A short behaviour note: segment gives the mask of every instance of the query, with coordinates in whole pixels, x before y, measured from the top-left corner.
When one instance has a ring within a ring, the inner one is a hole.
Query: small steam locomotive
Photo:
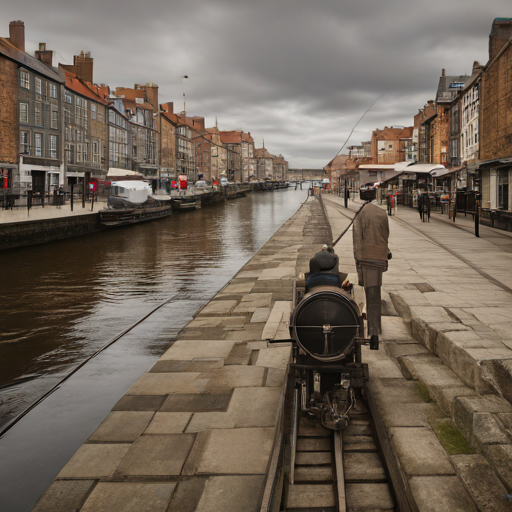
[[[339,260],[331,247],[324,246],[323,250],[315,255],[310,261],[310,272],[295,280],[293,305],[290,323],[290,332],[294,345],[294,362],[291,369],[295,371],[295,379],[300,388],[300,408],[303,414],[318,417],[326,428],[339,431],[348,425],[351,410],[355,407],[357,398],[364,396],[365,385],[368,379],[368,365],[361,362],[361,346],[368,343],[373,351],[379,348],[378,336],[365,337],[365,316],[353,298],[352,285],[346,281],[347,274],[339,272]]]

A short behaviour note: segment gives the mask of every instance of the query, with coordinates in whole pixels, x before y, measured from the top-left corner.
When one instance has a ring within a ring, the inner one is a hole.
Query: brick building
[[[17,98],[18,80],[18,65],[16,61],[4,55],[2,51],[2,41],[0,38],[0,201],[4,201],[7,194],[18,192],[19,188],[19,173],[18,169],[19,159],[19,128],[17,102],[12,99]]]
[[[81,79],[75,73],[65,70],[66,83],[64,95],[64,129],[65,151],[65,173],[68,184],[75,184],[86,187],[92,177],[104,181],[107,173],[107,166],[106,149],[108,145],[107,112],[108,98],[102,89]],[[90,76],[92,79],[92,67]]]
[[[412,143],[412,139],[413,127],[386,127],[381,130],[377,129],[372,132],[371,147],[371,154],[374,164],[393,164],[405,160],[406,156],[406,150]]]
[[[176,160],[176,131],[178,123],[177,116],[173,112],[173,103],[171,102],[160,105],[160,156],[161,176],[164,180],[168,178],[173,179],[177,179]]]
[[[489,41],[489,60],[484,69],[481,80],[480,111],[480,131],[481,135],[480,158],[480,167],[482,183],[482,207],[494,210],[512,210],[511,190],[509,185],[512,178],[512,75],[510,71],[512,67],[512,19],[499,18],[494,20]]]
[[[31,189],[39,194],[50,193],[64,182],[64,172],[62,160],[63,146],[61,131],[62,96],[64,79],[52,65],[53,52],[46,50],[46,44],[41,42],[35,58],[25,52],[25,29],[23,21],[12,21],[9,26],[9,38],[0,38],[0,53],[2,60],[2,67],[7,73],[1,77],[7,87],[6,93],[12,94],[9,99],[3,96],[2,104],[6,107],[2,108],[3,130],[7,133],[3,160],[16,160],[12,162],[3,162],[2,179],[3,186],[7,185],[12,193],[21,195]],[[18,142],[18,153],[16,157],[13,153],[14,136]],[[13,103],[16,110],[16,120],[13,124]],[[14,91],[14,80],[16,80],[16,91]]]
[[[218,179],[222,173],[223,176],[227,175],[227,150],[225,146],[223,146],[219,131],[217,127],[207,128],[205,136],[211,143],[210,151],[211,155],[211,176],[212,180]]]

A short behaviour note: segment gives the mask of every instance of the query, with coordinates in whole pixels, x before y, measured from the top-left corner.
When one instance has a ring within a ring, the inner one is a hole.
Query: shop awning
[[[124,169],[116,168],[109,168],[107,175],[108,177],[115,176],[117,177],[122,176],[129,176],[140,175],[140,173],[138,172],[133,171]]]

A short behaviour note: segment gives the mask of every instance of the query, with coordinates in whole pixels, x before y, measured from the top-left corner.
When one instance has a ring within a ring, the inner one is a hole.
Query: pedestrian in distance
[[[392,216],[393,200],[392,202],[393,196],[392,191],[388,191],[386,195],[386,200],[387,206],[388,216]]]
[[[421,221],[423,219],[425,211],[426,201],[426,193],[421,193],[419,197],[418,198],[418,209]]]

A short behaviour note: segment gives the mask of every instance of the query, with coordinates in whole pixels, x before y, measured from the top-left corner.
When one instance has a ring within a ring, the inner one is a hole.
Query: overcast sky
[[[10,21],[18,19],[25,21],[26,47],[32,54],[39,42],[47,42],[47,49],[54,50],[54,65],[59,62],[70,64],[81,50],[90,51],[94,61],[94,82],[131,88],[136,83],[154,82],[159,85],[160,102],[174,101],[176,113],[183,109],[183,91],[186,95],[186,114],[206,117],[207,126],[214,126],[216,116],[220,130],[242,129],[252,133],[257,148],[264,144],[272,154],[283,154],[292,168],[321,168],[335,156],[359,118],[379,95],[384,94],[355,130],[348,145],[370,139],[372,130],[392,125],[411,125],[415,114],[435,93],[442,67],[450,75],[471,74],[473,61],[487,62],[488,38],[494,17],[512,17],[511,0],[315,0],[91,0],[76,2],[69,0],[2,0],[0,36],[8,37]]]

